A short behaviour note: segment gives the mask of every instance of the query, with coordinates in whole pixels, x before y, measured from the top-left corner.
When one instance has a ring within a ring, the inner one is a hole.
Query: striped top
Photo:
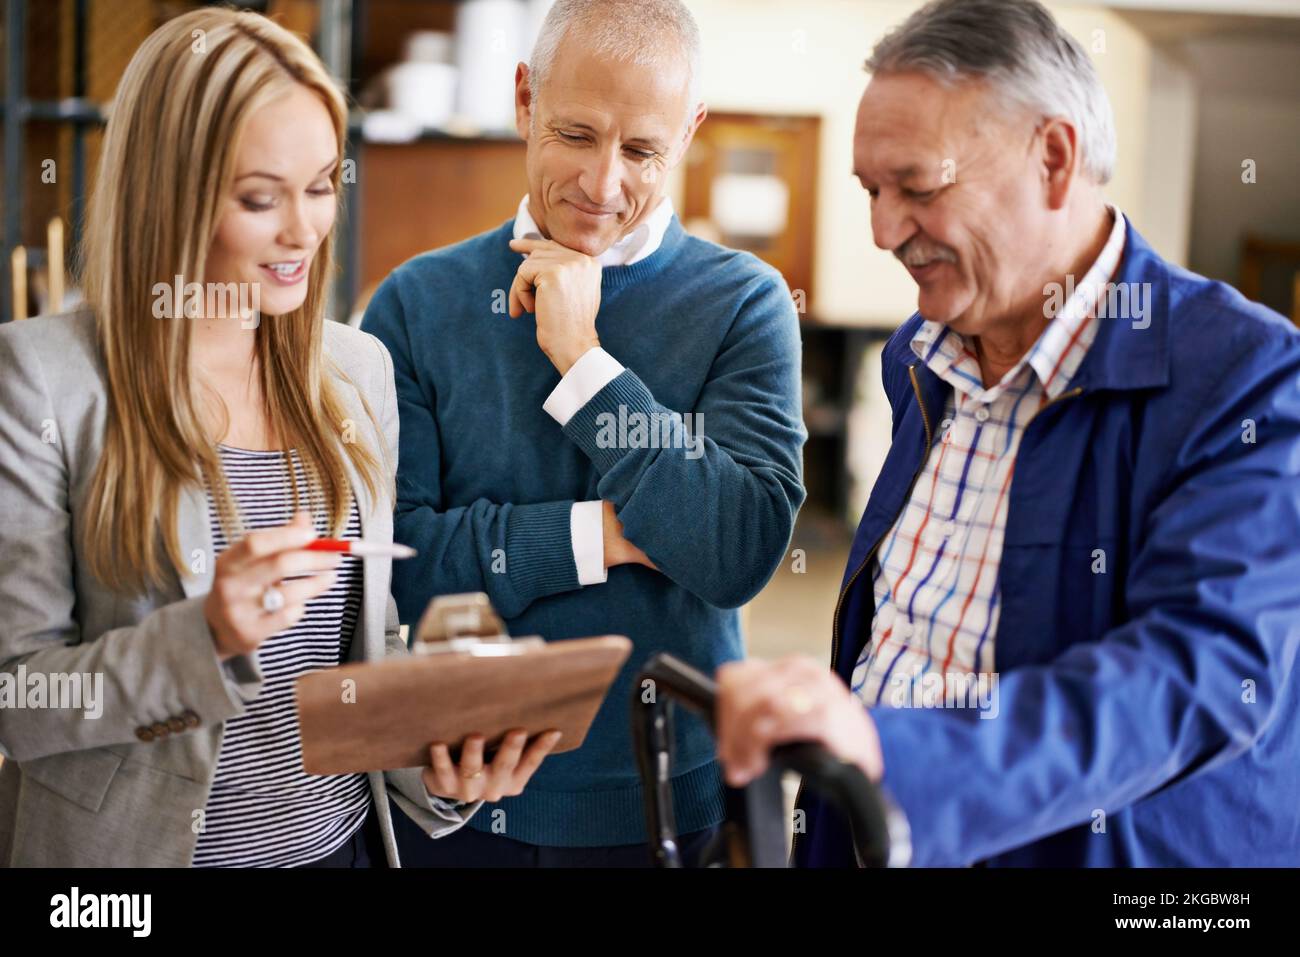
[[[346,659],[359,616],[362,596],[361,561],[345,555],[332,588],[308,603],[305,614],[296,625],[267,639],[256,652],[264,678],[262,693],[241,714],[226,721],[214,779],[193,860],[194,867],[281,867],[313,862],[337,849],[360,828],[372,802],[366,774],[312,776],[303,771],[294,692],[294,680],[301,674],[338,665]],[[283,453],[245,450],[218,446],[224,473],[247,530],[285,525],[293,518],[293,495]],[[209,514],[215,556],[228,545],[209,489]],[[354,499],[343,539],[360,539],[359,513]],[[313,500],[318,535],[329,534],[319,492]],[[300,490],[307,487],[304,469],[295,452],[291,453]]]
[[[907,504],[880,546],[872,567],[875,607],[871,638],[864,646],[852,677],[852,689],[867,705],[908,706],[942,704],[968,681],[949,686],[953,677],[992,672],[999,610],[999,570],[1011,483],[1020,442],[1026,426],[1042,406],[1063,394],[1100,328],[1095,307],[1119,265],[1126,234],[1125,217],[1113,206],[1114,225],[1102,252],[1080,284],[1071,291],[1031,349],[997,384],[985,389],[975,349],[964,337],[938,322],[924,322],[910,344],[915,353],[933,373],[953,387],[939,428],[941,439],[931,449]]]

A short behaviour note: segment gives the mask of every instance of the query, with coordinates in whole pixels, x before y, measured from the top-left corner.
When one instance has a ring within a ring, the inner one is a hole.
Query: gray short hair
[[[700,39],[697,23],[681,0],[557,0],[543,22],[529,65],[531,95],[536,100],[543,82],[552,67],[562,41],[571,30],[579,30],[588,49],[595,53],[643,67],[660,68],[675,59],[684,57],[689,71],[690,112],[699,103]]]
[[[1091,61],[1077,41],[1063,30],[1047,10],[1036,0],[935,0],[915,12],[876,45],[865,65],[871,74],[919,71],[946,83],[959,79],[984,78],[1009,102],[1044,116],[1063,116],[1072,121],[1078,131],[1084,171],[1099,184],[1107,184],[1114,170],[1116,141],[1112,108]]]

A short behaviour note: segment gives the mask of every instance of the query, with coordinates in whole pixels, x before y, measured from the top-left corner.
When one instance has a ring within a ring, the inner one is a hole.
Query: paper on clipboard
[[[297,679],[296,694],[304,770],[312,774],[339,774],[427,766],[430,744],[441,741],[452,747],[453,756],[466,735],[482,733],[489,748],[495,746],[511,728],[524,728],[530,736],[555,728],[563,734],[552,754],[579,748],[609,688],[633,647],[627,637],[612,635],[550,642],[483,633],[468,636],[454,628],[443,631],[445,642],[475,640],[497,648],[485,654],[466,647],[340,666],[306,674]],[[418,634],[422,636],[433,605],[422,619]],[[471,596],[448,596],[462,601]]]

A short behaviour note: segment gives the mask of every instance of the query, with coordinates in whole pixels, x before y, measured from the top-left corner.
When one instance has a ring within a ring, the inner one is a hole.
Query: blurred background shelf
[[[803,347],[806,503],[796,525],[790,561],[752,606],[751,648],[765,654],[823,650],[850,536],[890,441],[890,416],[878,379],[884,339],[915,309],[916,287],[892,255],[872,242],[870,204],[850,170],[855,113],[865,79],[860,68],[872,44],[919,5],[921,0],[685,0],[699,23],[704,53],[700,86],[711,113],[685,162],[669,177],[668,191],[687,230],[755,253],[779,270],[796,297]],[[1276,0],[1046,0],[1051,11],[1091,54],[1114,110],[1120,152],[1108,195],[1166,259],[1225,282],[1300,322],[1300,3]],[[549,0],[259,0],[244,3],[310,40],[352,105],[329,316],[342,322],[356,315],[382,277],[413,255],[467,238],[511,218],[525,192],[524,147],[514,130],[509,86]],[[195,0],[0,0],[3,52],[0,105],[1,320],[15,314],[10,255],[22,249],[26,314],[48,312],[51,302],[49,223],[62,220],[68,266],[76,264],[87,192],[99,153],[105,108],[130,57],[157,24],[201,4]],[[443,62],[458,69],[454,117],[427,125],[394,108],[401,64]],[[509,27],[467,42],[466,2],[490,19],[511,7]],[[485,95],[494,122],[470,122],[463,93]]]

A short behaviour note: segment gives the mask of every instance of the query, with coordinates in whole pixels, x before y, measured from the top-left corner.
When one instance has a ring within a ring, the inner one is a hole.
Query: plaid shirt
[[[868,705],[924,704],[922,677],[932,674],[946,678],[954,674],[992,672],[999,610],[998,578],[1009,491],[1023,430],[1040,408],[1064,392],[1099,330],[1094,307],[1118,268],[1126,233],[1124,216],[1113,206],[1114,226],[1100,256],[1057,313],[1028,352],[997,384],[985,389],[974,347],[961,335],[936,322],[924,322],[910,346],[933,373],[952,387],[940,428],[942,438],[931,449],[911,497],[878,550],[872,569],[875,605],[871,639],[865,646],[853,674],[852,689]]]

